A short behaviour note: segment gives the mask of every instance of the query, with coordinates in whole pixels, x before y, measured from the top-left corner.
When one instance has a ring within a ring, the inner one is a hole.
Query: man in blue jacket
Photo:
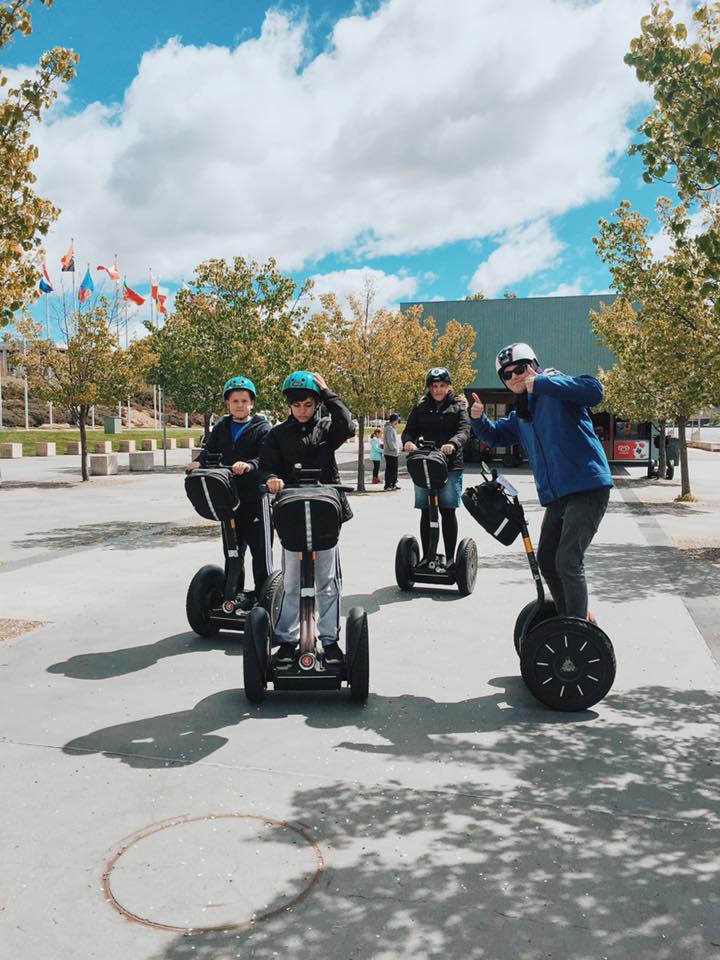
[[[472,432],[491,446],[522,445],[533,472],[540,503],[546,507],[537,554],[538,563],[560,615],[588,618],[588,599],[584,567],[584,555],[596,532],[607,508],[612,481],[608,462],[601,444],[594,431],[588,408],[600,404],[604,390],[597,379],[588,375],[569,377],[554,371],[541,371],[532,347],[525,343],[513,343],[499,352],[496,359],[496,369],[502,381],[517,398],[514,409],[508,416],[493,422],[486,416],[480,398],[474,393],[470,414]]]

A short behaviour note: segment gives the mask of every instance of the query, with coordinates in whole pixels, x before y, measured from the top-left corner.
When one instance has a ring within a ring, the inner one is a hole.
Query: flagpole
[[[72,283],[73,305],[73,312],[75,309],[75,263],[74,238],[71,237],[71,245],[73,252],[73,260],[72,267],[73,265],[72,276]]]
[[[48,294],[46,293],[44,294],[45,306],[45,312],[46,334],[46,339],[50,340],[49,314],[48,301]]]

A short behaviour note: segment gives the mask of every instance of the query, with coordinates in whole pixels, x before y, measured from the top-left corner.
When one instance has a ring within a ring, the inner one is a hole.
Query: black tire
[[[469,537],[461,541],[458,547],[455,560],[456,576],[456,583],[458,591],[461,596],[468,596],[473,592],[476,581],[478,560],[476,542]]]
[[[673,479],[675,470],[674,464],[668,464],[666,470],[666,479],[670,480]]]
[[[206,565],[196,572],[190,583],[186,598],[186,613],[189,624],[193,631],[202,637],[211,637],[217,635],[220,628],[210,621],[210,612],[212,608],[220,606],[223,601],[225,582],[224,572],[220,567],[213,565]]]
[[[348,681],[350,688],[350,697],[355,702],[366,702],[369,692],[369,642],[367,616],[366,612],[360,607],[353,607],[348,613],[346,620],[346,654]]]
[[[508,467],[512,467],[516,465],[516,459],[514,455],[510,453],[505,453],[502,457],[501,461],[503,466]]]
[[[271,643],[274,639],[274,630],[279,614],[284,592],[282,570],[277,570],[272,572],[263,585],[258,598],[258,605],[262,607],[267,611],[269,618],[269,625],[271,636]]]
[[[537,601],[533,601],[527,604],[521,611],[516,620],[513,638],[516,653],[520,656],[520,642],[523,634],[544,621],[557,616],[557,608],[552,600],[546,599],[535,616],[531,616],[535,608]],[[530,623],[527,619],[531,617]]]
[[[616,672],[616,664],[612,642],[598,626],[580,618],[566,617],[555,617],[541,623],[525,634],[521,643],[520,662],[522,677],[528,689],[541,703],[554,710],[570,712],[586,710],[604,698],[612,687]]]
[[[245,696],[253,703],[258,704],[263,701],[267,685],[267,671],[269,655],[269,619],[267,611],[262,607],[256,606],[248,614],[245,621],[243,667]]]
[[[396,581],[401,590],[410,591],[414,585],[413,573],[420,559],[419,545],[414,536],[406,535],[400,539],[396,552],[395,565]]]

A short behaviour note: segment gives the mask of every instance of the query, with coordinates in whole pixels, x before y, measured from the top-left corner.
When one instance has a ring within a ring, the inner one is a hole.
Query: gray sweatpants
[[[584,566],[584,555],[594,536],[605,513],[609,501],[610,487],[596,489],[568,495],[548,504],[543,520],[537,554],[538,565],[550,591],[559,615],[579,617],[583,619],[587,618],[588,598]]]
[[[317,552],[315,563],[315,579],[317,624],[320,641],[324,645],[338,641],[340,622],[340,602],[342,586],[338,546],[334,548]],[[298,644],[299,639],[300,571],[299,554],[283,550],[282,555],[283,584],[284,590],[282,604],[275,629],[276,640],[280,643]]]

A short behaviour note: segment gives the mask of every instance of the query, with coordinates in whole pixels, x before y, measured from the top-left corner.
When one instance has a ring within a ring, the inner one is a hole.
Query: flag
[[[43,275],[40,280],[39,285],[40,292],[47,294],[53,291],[53,287],[48,273],[45,256],[43,259]]]
[[[151,276],[151,291],[150,295],[154,301],[159,302],[159,278],[155,278]]]
[[[99,271],[102,270],[106,272],[111,279],[116,282],[120,281],[121,277],[117,261],[117,257],[115,257],[112,268],[103,265],[99,265],[95,268]]]
[[[85,275],[78,291],[78,298],[80,303],[84,303],[94,289],[94,285],[88,265]]]
[[[157,312],[163,314],[167,314],[167,309],[165,303],[167,299],[167,295],[162,294],[158,294],[157,299]]]
[[[71,242],[65,255],[61,259],[61,272],[75,272],[74,253],[74,241],[71,240]]]
[[[133,290],[125,283],[123,283],[123,301],[130,301],[138,305],[143,305],[146,299]]]

